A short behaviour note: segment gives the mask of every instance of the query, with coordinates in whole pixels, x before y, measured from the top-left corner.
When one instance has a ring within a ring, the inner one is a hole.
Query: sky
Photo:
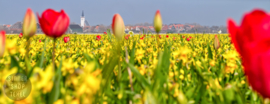
[[[112,21],[112,18],[115,13],[119,13],[122,17],[125,24],[146,23],[144,22],[152,23],[156,10],[160,10],[162,18],[164,24],[177,23],[196,23],[207,26],[214,26],[212,25],[222,26],[220,25],[226,26],[226,22],[228,18],[232,18],[239,24],[242,18],[243,14],[249,12],[255,8],[259,8],[264,10],[270,14],[270,0],[0,0],[0,24],[13,24],[19,21],[22,21],[24,17],[27,8],[31,8],[34,12],[41,14],[45,10],[49,8],[59,11],[63,8],[70,18],[70,22],[80,23],[80,18],[82,14],[82,11],[84,11],[85,19],[89,22],[90,26],[94,26],[99,24],[110,25]]]

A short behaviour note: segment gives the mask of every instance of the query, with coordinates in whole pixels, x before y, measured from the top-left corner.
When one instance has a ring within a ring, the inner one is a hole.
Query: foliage
[[[108,29],[108,35],[101,35],[101,40],[96,40],[96,35],[89,34],[85,35],[79,34],[69,34],[57,39],[56,48],[56,55],[55,59],[57,68],[53,70],[52,63],[52,57],[53,39],[49,38],[44,35],[38,35],[31,38],[30,50],[29,53],[30,59],[29,63],[25,63],[26,49],[26,39],[17,37],[19,35],[7,35],[6,51],[4,55],[0,60],[1,81],[3,82],[7,76],[18,71],[28,75],[32,84],[32,94],[26,99],[16,103],[47,103],[52,104],[53,102],[58,104],[89,103],[101,103],[105,104],[118,103],[128,104],[130,102],[148,104],[176,104],[180,103],[185,104],[229,104],[234,103],[238,104],[251,103],[262,103],[262,98],[250,89],[246,81],[240,59],[227,34],[218,34],[220,45],[218,49],[214,50],[214,35],[208,34],[169,34],[168,38],[162,33],[157,46],[156,36],[148,33],[141,40],[142,35],[134,35],[127,40],[117,41]],[[0,103],[13,103],[13,101],[7,98],[1,90]],[[70,36],[70,41],[66,43],[62,39],[66,36]],[[132,79],[130,81],[129,72],[129,68],[132,73],[131,75]],[[185,39],[191,37],[189,42]],[[156,52],[158,47],[160,52]],[[30,64],[30,68],[25,67]]]

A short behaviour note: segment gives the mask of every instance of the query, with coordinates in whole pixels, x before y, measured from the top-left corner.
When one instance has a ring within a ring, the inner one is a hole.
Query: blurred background
[[[47,8],[51,8],[59,11],[63,8],[70,17],[71,23],[69,30],[66,32],[73,33],[101,33],[111,28],[110,25],[112,21],[111,19],[114,13],[119,13],[123,17],[126,27],[126,31],[131,31],[138,33],[146,30],[154,32],[153,24],[153,18],[155,11],[159,9],[162,15],[163,23],[162,33],[194,33],[196,30],[200,33],[216,33],[221,30],[223,33],[227,33],[226,22],[227,18],[232,18],[239,24],[242,17],[242,14],[255,8],[260,8],[266,11],[270,11],[270,0],[172,0],[168,1],[160,0],[117,0],[103,1],[95,0],[97,1],[87,0],[66,0],[68,1],[60,0],[0,0],[0,30],[6,30],[7,33],[21,33],[21,23],[26,9],[31,8],[35,12],[39,14]],[[43,33],[39,28],[37,33]]]

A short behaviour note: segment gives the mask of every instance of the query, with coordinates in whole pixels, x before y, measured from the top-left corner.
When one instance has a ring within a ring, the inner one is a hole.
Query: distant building
[[[22,22],[17,22],[11,26],[10,25],[10,29],[9,27],[11,33],[21,33],[22,31]]]
[[[164,25],[162,28],[162,31],[167,31],[168,29],[168,25]]]
[[[91,30],[91,28],[88,22],[85,18],[84,13],[84,11],[82,11],[81,22],[80,26],[82,27],[84,33],[85,32],[90,32]]]
[[[155,31],[153,26],[149,26],[150,31]]]
[[[70,30],[68,30],[72,33],[83,33],[83,29],[80,25],[76,24],[70,24],[69,27]]]
[[[82,29],[85,25],[85,21],[84,12],[82,10],[81,23],[81,24]]]
[[[99,26],[98,25],[94,28],[94,32],[98,32],[99,30]]]
[[[139,25],[138,27],[137,25],[135,30],[137,31],[140,31]]]

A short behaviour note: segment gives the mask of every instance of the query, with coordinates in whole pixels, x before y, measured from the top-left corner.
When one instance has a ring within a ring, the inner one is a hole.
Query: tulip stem
[[[26,54],[25,58],[27,70],[26,71],[28,74],[28,70],[29,71],[31,66],[30,65],[29,50],[30,52],[30,41],[31,43],[30,38],[27,38],[26,52]]]
[[[53,44],[53,48],[52,59],[53,67],[55,70],[55,48],[56,38],[54,38]]]
[[[119,83],[121,79],[121,72],[122,74],[121,69],[121,61],[119,61],[118,64],[118,79]],[[119,41],[118,43],[118,50],[120,58],[119,56],[120,59],[121,57],[121,46]]]
[[[157,52],[159,52],[159,33],[158,31],[156,36],[157,44]]]

